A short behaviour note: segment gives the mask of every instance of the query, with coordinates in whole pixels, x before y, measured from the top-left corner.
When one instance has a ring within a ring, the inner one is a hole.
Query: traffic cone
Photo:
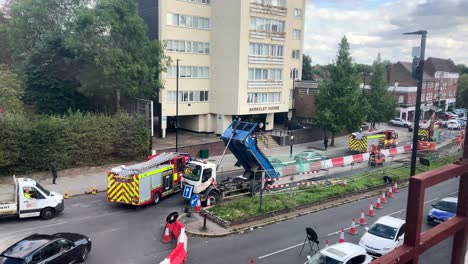
[[[344,235],[344,228],[342,228],[340,234],[339,243],[341,243],[345,242]]]
[[[210,196],[208,196],[206,206],[207,208],[211,207]]]
[[[251,258],[250,263],[250,264],[254,264],[254,258]]]
[[[64,199],[68,199],[69,198],[69,194],[70,193],[66,192],[64,194]]]
[[[378,196],[376,206],[375,208],[378,209],[382,209],[383,208],[381,204],[381,201],[380,196]]]
[[[375,216],[373,207],[373,203],[371,201],[368,212],[368,216],[373,217]]]
[[[393,188],[393,192],[396,193],[400,192],[398,190],[398,185],[396,181],[395,184]]]
[[[195,211],[196,213],[200,213],[201,211],[201,203],[200,198],[198,198],[196,208],[195,206]]]
[[[392,187],[389,187],[388,194],[387,193],[388,197],[389,198],[393,198],[393,196]]]
[[[383,191],[381,197],[381,203],[386,203],[387,202],[386,199],[385,191]]]
[[[343,183],[343,187],[346,188],[347,188],[347,180],[345,176]]]
[[[359,225],[365,225],[367,224],[365,219],[364,210],[365,209],[362,209],[360,218]]]
[[[166,225],[164,234],[163,238],[163,242],[166,243],[170,242],[170,236],[169,229],[168,225]]]
[[[329,244],[328,240],[325,240],[325,247],[328,247],[329,245]]]
[[[349,234],[353,235],[357,235],[358,234],[357,231],[355,223],[355,218],[352,218],[352,221],[351,226],[349,232]]]

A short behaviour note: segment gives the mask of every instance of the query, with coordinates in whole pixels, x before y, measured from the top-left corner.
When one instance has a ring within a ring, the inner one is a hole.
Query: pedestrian
[[[53,184],[56,184],[57,172],[57,161],[54,159],[51,163],[51,168],[53,179]]]
[[[325,137],[324,142],[324,146],[326,151],[328,147],[328,141],[329,143],[328,137]]]

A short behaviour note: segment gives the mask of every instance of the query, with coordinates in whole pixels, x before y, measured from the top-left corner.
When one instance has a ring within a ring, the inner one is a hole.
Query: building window
[[[188,91],[179,91],[179,95],[178,100],[179,98],[179,103],[184,102],[207,102],[208,100],[208,91],[196,91],[190,90]],[[167,91],[167,102],[170,103],[175,103],[176,101],[176,91]]]
[[[296,40],[300,40],[301,38],[301,30],[299,29],[293,29],[293,39]]]
[[[286,7],[287,5],[287,4],[286,0],[252,0],[252,2],[253,2],[264,5],[273,6],[282,7]]]
[[[167,24],[169,25],[182,27],[199,29],[203,29],[208,30],[210,27],[210,19],[205,17],[194,16],[181,14],[168,13],[167,16]]]
[[[292,50],[292,58],[295,59],[299,59],[300,57],[300,50]]]
[[[271,69],[253,68],[249,68],[249,72],[248,75],[249,81],[281,81],[282,79],[282,70],[280,69]]]
[[[209,78],[209,67],[191,66],[179,66],[179,78],[192,78],[205,79]],[[167,77],[170,78],[176,78],[177,67],[175,66],[169,66],[167,69]]]
[[[172,51],[189,53],[204,54],[209,54],[210,52],[210,43],[206,42],[187,41],[181,40],[167,40],[167,50]]]
[[[194,3],[203,4],[209,5],[210,4],[210,0],[178,0],[181,1]]]
[[[265,18],[251,17],[250,24],[250,29],[253,30],[265,31],[276,32],[285,32],[285,22],[280,20],[269,19]]]
[[[293,12],[294,18],[302,18],[302,9],[296,8],[294,8]]]
[[[299,72],[297,68],[294,68],[290,70],[290,78],[291,80],[296,79],[299,77],[298,72]]]
[[[248,93],[247,103],[250,104],[267,104],[280,103],[281,99],[281,93],[279,92],[259,92],[257,93]]]
[[[249,55],[253,56],[274,57],[283,57],[283,46],[281,45],[264,44],[260,43],[250,43],[249,46]]]

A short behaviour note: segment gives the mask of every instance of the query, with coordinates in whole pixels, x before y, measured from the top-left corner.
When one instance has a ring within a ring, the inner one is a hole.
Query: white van
[[[34,180],[27,178],[17,178],[13,175],[13,181],[14,183],[11,189],[13,192],[4,193],[4,191],[0,191],[0,216],[13,215],[17,215],[21,218],[34,217],[40,216],[46,220],[53,218],[58,213],[64,210],[64,200],[62,195],[58,193],[49,191],[44,188]]]

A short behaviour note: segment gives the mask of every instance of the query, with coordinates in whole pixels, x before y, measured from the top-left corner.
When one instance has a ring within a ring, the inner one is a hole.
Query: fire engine
[[[395,148],[397,144],[398,135],[395,130],[387,130],[383,131],[379,130],[378,131],[368,132],[356,132],[351,134],[349,140],[349,150],[353,152],[358,152],[362,153],[367,152],[372,150],[372,145],[377,145],[381,148]]]
[[[181,173],[187,162],[190,158],[188,155],[176,153],[161,153],[161,154],[150,156],[147,161],[129,166],[122,165],[111,169],[108,174],[108,185],[107,194],[109,202],[129,204],[139,206],[150,204],[155,204],[159,203],[160,199],[181,190]]]

